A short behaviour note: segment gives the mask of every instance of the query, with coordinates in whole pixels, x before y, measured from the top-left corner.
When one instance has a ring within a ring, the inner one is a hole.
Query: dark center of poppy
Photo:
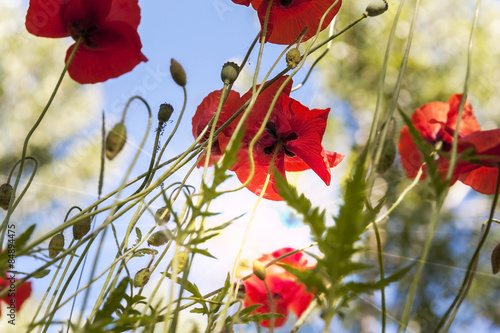
[[[294,132],[288,134],[284,136],[278,135],[275,123],[270,120],[266,125],[266,130],[270,136],[274,139],[270,145],[265,146],[263,150],[265,154],[273,154],[279,142],[280,143],[284,151],[287,156],[292,157],[296,156],[294,153],[287,149],[287,142],[295,140],[298,138],[298,134]]]
[[[71,37],[77,42],[80,37],[84,37],[82,43],[86,46],[90,48],[97,48],[97,44],[93,43],[91,39],[91,33],[95,31],[99,28],[97,24],[89,25],[91,26],[86,26],[75,23],[74,22],[69,29],[71,34]]]
[[[280,0],[280,4],[285,7],[289,7],[292,4],[293,0]]]

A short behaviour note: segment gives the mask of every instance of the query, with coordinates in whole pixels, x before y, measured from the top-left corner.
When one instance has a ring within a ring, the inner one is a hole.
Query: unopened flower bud
[[[147,267],[145,268],[140,270],[135,274],[133,283],[134,287],[144,287],[147,283],[149,280],[151,274]]]
[[[163,225],[167,223],[170,219],[171,215],[169,209],[166,207],[162,207],[157,210],[155,214],[155,220],[159,225]]]
[[[286,57],[287,66],[292,69],[296,68],[296,66],[300,63],[301,59],[301,55],[299,50],[296,48],[292,48],[294,49],[291,49],[287,52]]]
[[[382,174],[386,172],[392,165],[395,159],[396,155],[396,146],[392,139],[387,139],[384,141],[382,153],[379,162],[376,168],[376,171],[380,174]]]
[[[221,78],[224,83],[231,84],[236,80],[239,74],[239,67],[236,63],[232,62],[227,62],[223,65],[221,73]]]
[[[374,0],[367,6],[366,10],[366,14],[371,17],[377,16],[383,14],[388,8],[388,4],[386,0]]]
[[[266,269],[264,265],[259,261],[258,260],[254,260],[252,264],[253,266],[253,271],[254,275],[258,277],[260,280],[264,281],[266,276]]]
[[[492,270],[493,274],[497,274],[500,270],[500,244],[498,244],[494,249],[492,252],[491,257]]]
[[[174,110],[173,109],[172,105],[166,103],[162,103],[164,104],[161,104],[158,112],[158,121],[162,123],[163,123],[167,122],[170,118]]]
[[[186,261],[189,256],[189,253],[185,252],[179,252],[177,255],[177,270],[173,273],[175,274],[179,274],[183,269],[184,265]],[[172,272],[174,268],[173,265],[175,257],[171,262],[172,270]]]
[[[5,183],[0,186],[0,207],[6,210],[8,209],[13,189],[11,185],[7,183]]]
[[[64,235],[60,233],[53,236],[49,243],[49,256],[50,258],[54,258],[63,250],[65,242]]]
[[[88,217],[78,222],[73,225],[73,238],[77,240],[79,240],[85,236],[89,231],[91,226],[91,219],[92,218]]]
[[[245,285],[241,282],[238,288],[236,296],[238,300],[239,299],[242,300],[246,298],[246,289]]]
[[[147,241],[149,245],[157,247],[160,246],[165,245],[170,240],[169,233],[169,232],[165,230],[161,230],[154,233],[149,237]]]
[[[105,147],[105,152],[107,159],[112,160],[122,149],[126,141],[126,129],[124,123],[117,123],[108,134],[106,138]]]
[[[179,86],[183,87],[187,84],[186,74],[181,64],[174,59],[172,57],[171,62],[170,71],[173,79]]]

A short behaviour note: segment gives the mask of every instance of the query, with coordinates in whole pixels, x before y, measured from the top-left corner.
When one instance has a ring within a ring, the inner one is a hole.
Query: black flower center
[[[294,132],[290,133],[285,136],[278,136],[275,122],[269,121],[266,125],[266,131],[270,134],[273,139],[271,144],[265,146],[263,150],[265,154],[273,154],[279,142],[281,144],[284,151],[287,156],[292,157],[296,156],[294,153],[287,149],[286,144],[287,142],[295,140],[298,138],[298,134]]]
[[[71,37],[77,42],[80,37],[84,37],[83,38],[82,44],[90,48],[96,48],[97,46],[98,45],[92,42],[90,37],[91,33],[99,29],[98,25],[94,24],[88,27],[77,24],[72,24],[71,28],[70,26]]]
[[[292,4],[293,0],[280,0],[280,4],[285,7],[289,7]]]

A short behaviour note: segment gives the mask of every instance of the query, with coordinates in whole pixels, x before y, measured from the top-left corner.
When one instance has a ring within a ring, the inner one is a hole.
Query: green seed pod
[[[65,242],[64,235],[60,233],[53,236],[49,243],[49,257],[51,258],[55,258],[64,248],[64,247]]]
[[[159,225],[163,225],[167,223],[170,219],[171,215],[169,209],[166,207],[162,207],[157,210],[155,214],[155,220]]]
[[[252,264],[253,264],[253,272],[260,280],[264,281],[266,276],[266,269],[264,265],[259,261],[258,260],[254,260]]]
[[[6,210],[8,209],[13,189],[11,185],[7,183],[5,183],[0,186],[0,207]]]
[[[500,244],[498,244],[494,249],[492,252],[491,257],[492,270],[493,274],[497,274],[500,270]]]
[[[147,267],[145,268],[140,270],[135,274],[133,283],[134,287],[144,287],[148,282],[151,274]]]
[[[171,104],[164,103],[162,105],[161,103],[158,113],[158,121],[162,123],[163,123],[167,122],[170,118],[174,110]]]
[[[186,74],[181,64],[174,59],[172,57],[171,62],[170,71],[173,79],[179,86],[183,87],[186,85],[187,81]]]
[[[383,14],[388,8],[388,4],[386,0],[373,0],[368,6],[366,9],[366,14],[371,17],[377,16]]]
[[[296,66],[300,63],[301,59],[301,55],[299,50],[296,48],[292,48],[294,49],[290,49],[286,55],[286,58],[287,66],[292,69],[296,68]]]
[[[125,144],[126,140],[126,129],[124,123],[117,123],[113,128],[108,134],[106,138],[105,147],[105,152],[107,159],[111,160],[121,151]]]
[[[224,83],[231,84],[236,80],[239,74],[240,67],[235,63],[233,62],[227,62],[222,66],[221,77],[221,78]]]
[[[169,235],[168,235],[167,231],[163,230],[161,230],[154,233],[149,237],[147,241],[149,245],[157,247],[160,246],[165,245],[170,239]]]
[[[83,220],[78,222],[73,225],[73,238],[77,240],[79,240],[85,236],[90,230],[91,224],[91,218],[89,217]]]
[[[380,174],[382,174],[386,172],[392,165],[395,159],[396,155],[396,146],[392,139],[386,139],[384,142],[382,153],[381,157],[378,164],[376,168],[376,171]]]

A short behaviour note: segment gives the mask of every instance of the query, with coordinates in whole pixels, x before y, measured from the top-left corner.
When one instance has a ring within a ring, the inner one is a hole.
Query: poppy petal
[[[495,190],[498,177],[498,168],[494,167],[480,167],[467,173],[461,174],[458,178],[461,182],[469,186],[479,193],[490,195],[495,193]]]
[[[30,0],[25,23],[27,29],[31,34],[42,37],[58,38],[70,36],[66,26],[62,23],[61,16],[62,4],[58,1]]]
[[[107,24],[88,37],[96,47],[91,48],[83,44],[77,51],[67,71],[73,79],[80,83],[94,83],[106,81],[108,79],[117,77],[132,70],[139,63],[148,60],[141,52],[142,45],[139,36],[134,28],[125,23],[115,21]],[[74,45],[67,50],[66,62],[74,47]]]
[[[119,21],[127,23],[136,29],[137,29],[140,22],[141,17],[140,12],[140,8],[138,4],[138,0],[113,0],[113,3],[109,12],[106,18],[107,21]]]
[[[478,131],[481,131],[481,128],[474,115],[472,106],[467,100],[464,105],[461,117],[459,128],[459,136],[465,136]],[[461,101],[462,95],[460,94],[455,94],[450,97],[449,102],[449,111],[447,117],[448,118],[447,125],[455,129],[456,127],[456,121],[458,116],[459,106]]]

